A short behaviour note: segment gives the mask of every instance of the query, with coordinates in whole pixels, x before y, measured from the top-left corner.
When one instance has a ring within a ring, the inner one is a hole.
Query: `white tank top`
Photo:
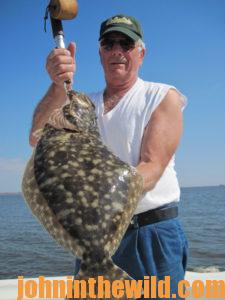
[[[134,85],[132,87],[122,98],[114,108],[105,114],[104,113],[103,91],[96,93],[89,94],[89,95],[96,107],[96,112],[98,119],[98,123],[102,139],[109,149],[123,161],[135,167],[139,164],[140,151],[144,130],[150,119],[152,114],[154,111],[164,98],[170,88],[176,89],[175,87],[160,83],[147,82],[138,78]],[[180,190],[175,170],[174,169],[174,157],[173,157],[156,185],[152,190],[145,193],[140,200],[137,208],[135,214],[159,207],[174,201],[179,201],[180,194]],[[183,101],[183,108],[186,104],[186,97],[184,96],[178,91],[181,96],[181,101]]]

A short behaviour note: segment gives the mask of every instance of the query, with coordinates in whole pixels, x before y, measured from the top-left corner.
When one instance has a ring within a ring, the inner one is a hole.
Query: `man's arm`
[[[50,77],[53,82],[50,87],[46,94],[36,107],[33,117],[32,126],[30,133],[29,141],[31,146],[35,146],[37,139],[34,135],[35,131],[44,127],[50,116],[53,110],[61,107],[65,103],[66,99],[66,93],[64,87],[64,81],[70,79],[72,83],[72,81],[75,70],[75,61],[74,57],[75,51],[75,44],[71,43],[67,49],[54,49],[50,54],[47,59],[46,68]]]
[[[57,84],[53,83],[52,84],[46,94],[43,98],[39,103],[36,108],[33,115],[32,126],[30,133],[29,140],[30,145],[33,146],[37,143],[37,139],[34,134],[36,130],[43,128],[44,126],[47,122],[53,110],[59,108],[65,103],[66,97],[66,93],[64,87],[56,85]]]
[[[163,173],[170,160],[175,152],[181,138],[183,125],[182,106],[181,96],[176,90],[170,89],[166,96],[154,112],[150,120],[145,129],[142,141],[140,161],[137,167],[138,172],[144,177],[144,190],[147,191],[153,189]]]

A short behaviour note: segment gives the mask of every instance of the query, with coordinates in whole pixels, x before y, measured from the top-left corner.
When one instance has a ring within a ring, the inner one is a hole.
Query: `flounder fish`
[[[143,179],[134,168],[122,161],[103,144],[98,129],[94,105],[86,95],[71,90],[68,94],[71,103],[65,105],[62,109],[53,115],[45,126],[39,140],[27,165],[23,178],[22,189],[25,200],[33,213],[48,232],[57,242],[82,260],[79,273],[76,279],[95,278],[100,275],[111,281],[117,279],[131,279],[125,272],[114,264],[111,258],[118,246],[132,218],[143,189]]]

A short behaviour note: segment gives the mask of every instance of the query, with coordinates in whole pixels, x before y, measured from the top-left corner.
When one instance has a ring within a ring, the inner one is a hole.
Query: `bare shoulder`
[[[174,88],[170,88],[163,100],[158,107],[159,110],[177,109],[181,110],[182,106],[183,108],[184,103],[182,95],[175,89]]]

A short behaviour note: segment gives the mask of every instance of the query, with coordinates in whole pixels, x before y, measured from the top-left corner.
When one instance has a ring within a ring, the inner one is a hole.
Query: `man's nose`
[[[123,48],[121,47],[120,42],[115,41],[112,47],[112,52],[123,52]]]

